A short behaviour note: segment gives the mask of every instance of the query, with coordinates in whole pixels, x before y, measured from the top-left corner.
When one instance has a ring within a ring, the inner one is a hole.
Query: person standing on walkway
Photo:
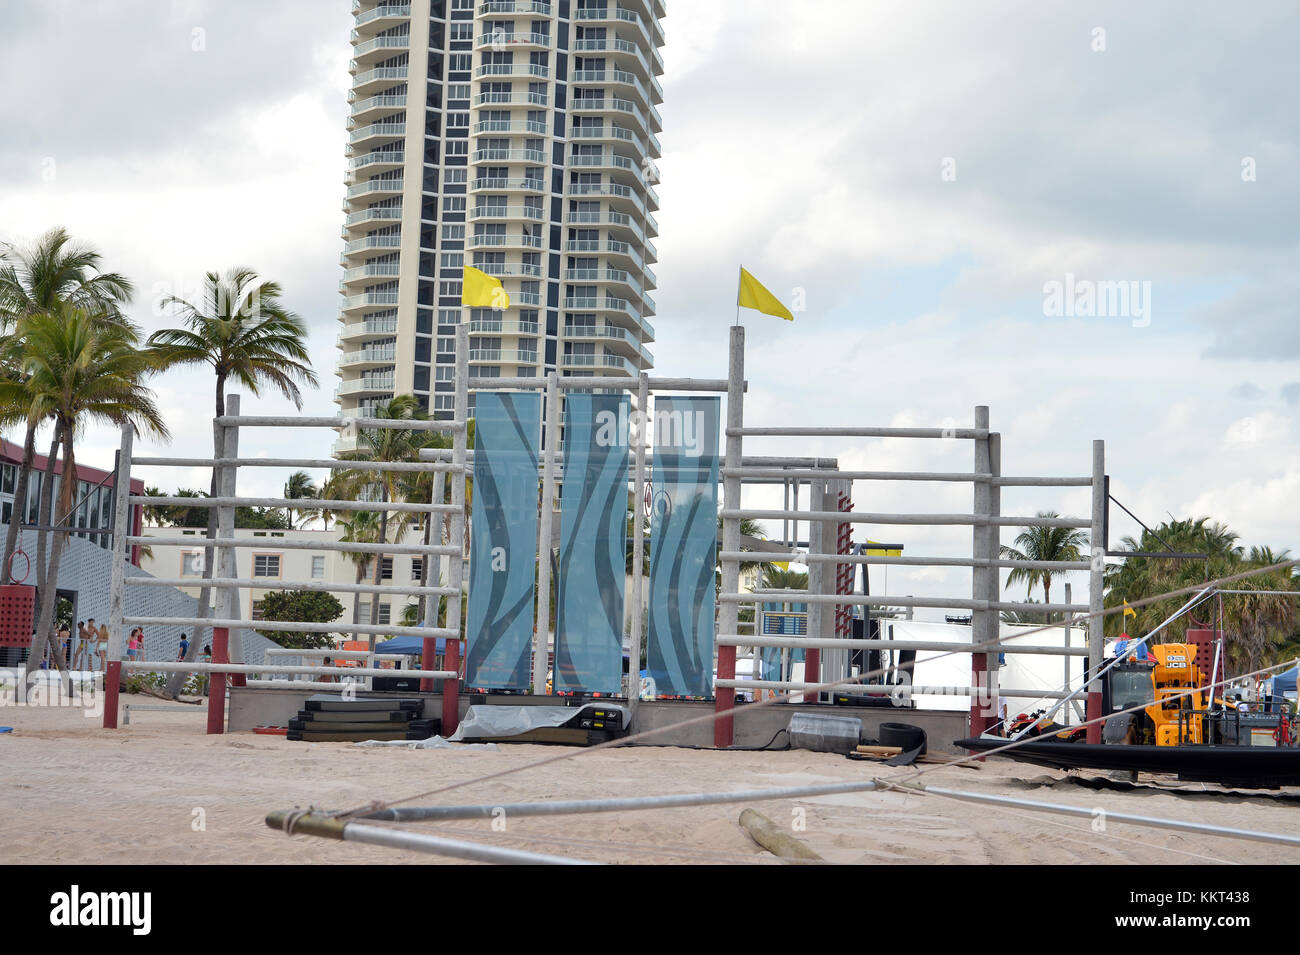
[[[187,653],[189,648],[189,642],[186,634],[182,633],[180,638],[178,651],[177,662],[184,662]]]

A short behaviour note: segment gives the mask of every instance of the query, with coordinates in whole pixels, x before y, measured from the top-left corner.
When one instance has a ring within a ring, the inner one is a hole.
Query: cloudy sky
[[[858,2],[854,0],[675,0],[666,21],[656,362],[661,374],[722,377],[740,262],[786,300],[807,302],[792,324],[746,312],[750,424],[963,425],[985,403],[1002,438],[1005,474],[1088,474],[1092,438],[1105,438],[1113,494],[1148,521],[1203,514],[1229,523],[1247,542],[1300,551],[1300,282],[1299,7],[1281,2]],[[160,293],[195,290],[203,272],[245,263],[282,282],[287,302],[308,320],[321,389],[307,397],[306,412],[332,414],[350,22],[349,0],[7,0],[0,44],[0,239],[24,241],[57,224],[103,251],[106,265],[136,280],[135,318],[150,330],[167,323],[153,306]],[[845,467],[967,469],[968,443],[754,441],[746,450],[837,456]],[[180,455],[210,450],[211,377],[187,371],[157,382]],[[970,489],[858,484],[857,510],[968,510]],[[1076,293],[1118,281],[1135,291],[1124,314],[1052,306],[1052,282]],[[1086,490],[1004,492],[1003,513],[1087,512]],[[969,552],[969,531],[871,528],[919,555]],[[893,569],[892,593],[969,593],[968,577]],[[110,464],[116,435],[92,431],[84,438],[84,461]],[[247,490],[271,493],[284,477],[270,472],[249,479]],[[287,403],[270,398],[245,402],[245,411],[285,412]],[[240,451],[269,453],[266,436],[247,435]],[[1138,530],[1117,512],[1112,536]],[[331,435],[319,433],[312,453],[327,453]],[[144,475],[152,484],[176,485],[173,475]],[[207,484],[197,471],[178,483]]]

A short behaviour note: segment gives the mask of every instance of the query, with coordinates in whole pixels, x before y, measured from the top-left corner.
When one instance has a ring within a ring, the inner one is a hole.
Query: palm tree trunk
[[[50,655],[61,674],[66,672],[57,638],[51,633],[56,601],[57,581],[65,534],[53,533],[49,546],[49,566],[43,568],[39,588],[40,603],[36,626],[25,671],[30,674],[39,665],[41,653],[48,647]],[[71,434],[60,421],[55,428],[55,439],[47,466],[46,486],[42,488],[42,516],[39,522],[43,527],[55,523],[49,514],[52,509],[52,476],[60,445],[64,447],[64,464],[63,479],[60,483],[60,505],[57,511],[64,516],[71,510],[75,479],[75,463],[73,458]],[[38,553],[46,549],[44,542],[50,531],[38,531]],[[45,557],[41,552],[38,563]]]
[[[54,437],[44,471],[39,503],[37,524],[39,529],[52,525],[51,512],[53,508],[53,490],[58,450],[62,439],[61,426],[56,424],[54,431]],[[47,554],[49,543],[48,531],[37,529],[36,587],[43,594],[46,585]]]
[[[23,457],[17,478],[14,494],[14,504],[7,530],[3,558],[3,580],[7,583],[12,582],[11,569],[12,558],[18,546],[20,529],[26,514],[26,499],[35,457],[35,442],[36,424],[29,421],[25,435]]]

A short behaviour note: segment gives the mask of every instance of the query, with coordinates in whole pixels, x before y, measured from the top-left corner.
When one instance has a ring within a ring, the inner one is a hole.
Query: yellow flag
[[[488,308],[502,310],[509,307],[510,301],[501,281],[472,266],[464,266],[462,304],[467,307]]]
[[[766,314],[792,321],[794,316],[778,299],[742,267],[740,271],[738,298],[739,307],[751,308]]]
[[[868,540],[866,554],[870,556],[901,556],[902,552],[900,549],[881,549],[875,541]]]
[[[1136,611],[1131,608],[1126,600],[1123,603],[1123,607],[1122,618],[1126,618],[1130,616],[1136,617]]]

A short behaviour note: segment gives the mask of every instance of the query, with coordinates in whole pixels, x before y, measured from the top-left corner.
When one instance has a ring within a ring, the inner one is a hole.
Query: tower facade
[[[415,0],[405,3],[356,0],[353,36],[337,400],[343,416],[364,416],[396,394],[414,393],[435,417],[453,416],[455,326],[469,322],[471,374],[475,377],[632,376],[652,366],[657,194],[657,176],[663,3],[656,0]],[[512,302],[506,311],[461,308],[462,266],[471,265],[501,279]]]

